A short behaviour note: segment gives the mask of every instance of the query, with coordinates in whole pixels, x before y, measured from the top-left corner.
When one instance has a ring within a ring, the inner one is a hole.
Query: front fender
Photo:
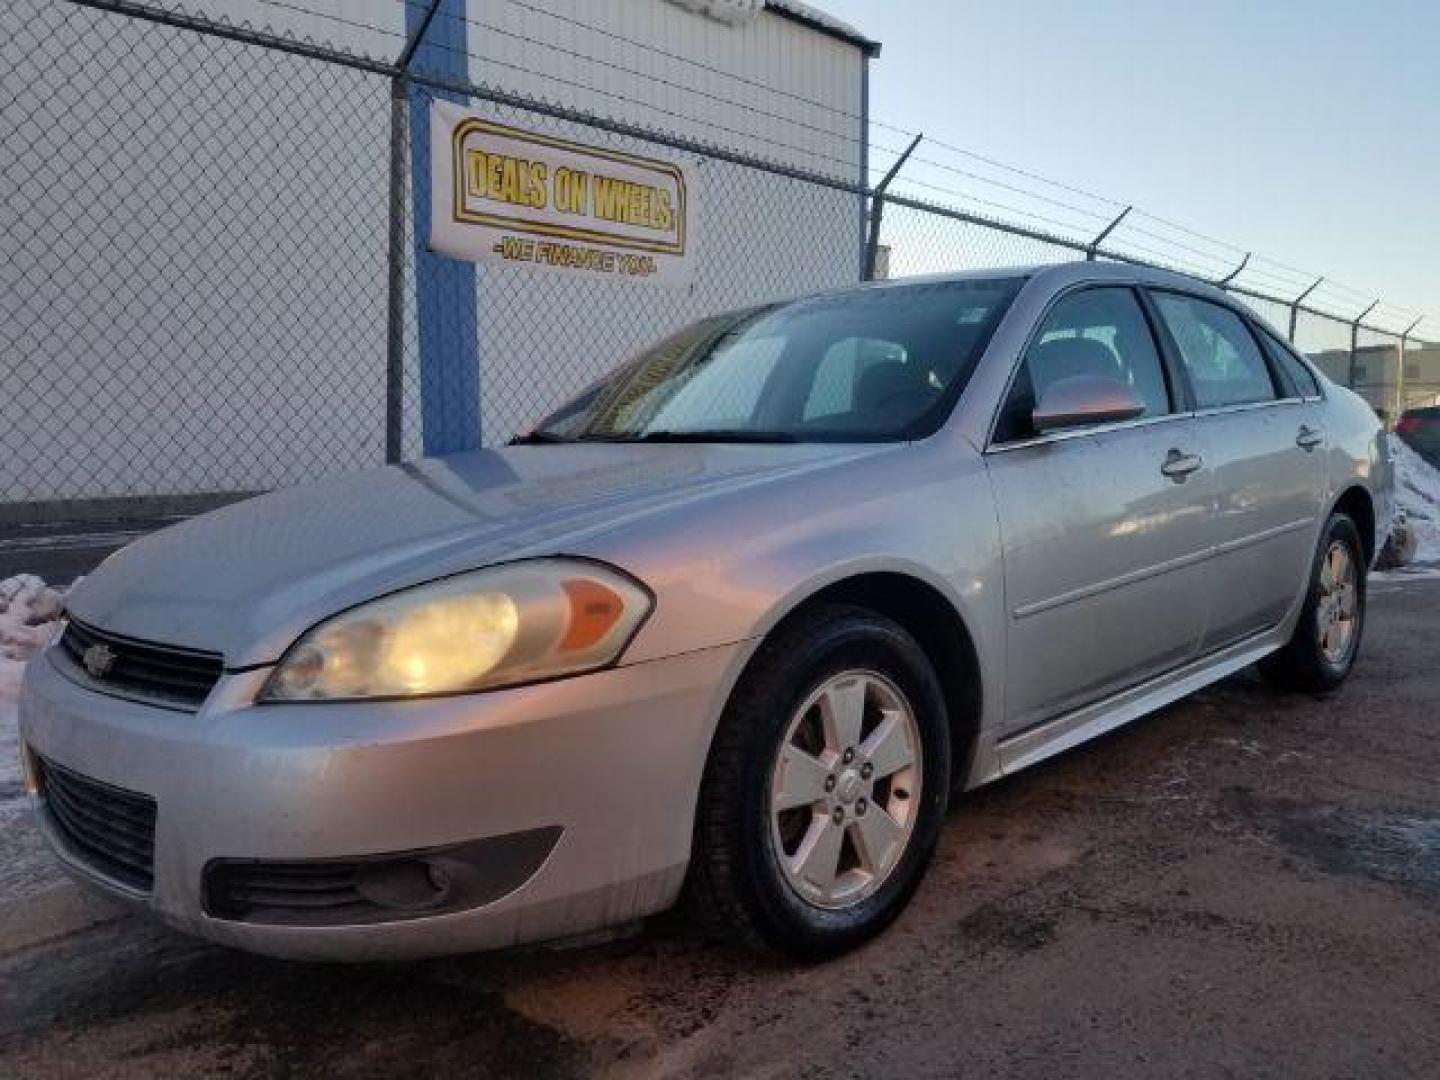
[[[824,588],[861,574],[894,573],[920,580],[948,599],[968,630],[986,682],[1003,667],[1005,630],[1002,565],[997,520],[982,460],[960,439],[943,435],[824,472],[733,495],[725,494],[685,514],[647,520],[640,528],[600,539],[582,553],[607,561],[639,577],[656,595],[656,609],[627,652],[623,663],[638,663],[705,648],[761,639],[789,614]]]

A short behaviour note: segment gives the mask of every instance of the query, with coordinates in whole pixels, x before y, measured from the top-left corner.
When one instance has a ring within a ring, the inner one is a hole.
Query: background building
[[[145,18],[53,0],[15,0],[0,11],[0,93],[5,117],[0,169],[0,512],[42,515],[101,498],[185,496],[264,489],[383,462],[396,418],[405,458],[501,442],[647,342],[705,313],[857,281],[860,271],[866,141],[866,65],[879,46],[804,4],[750,0],[442,0],[414,55],[407,103],[392,116],[390,79],[362,64],[393,61],[424,20],[427,5],[396,0],[203,0]],[[683,163],[697,177],[698,271],[688,288],[559,276],[539,269],[464,263],[428,253],[430,101],[448,97],[520,128]],[[402,210],[404,264],[388,260],[392,192]],[[387,414],[387,365],[400,358],[400,416]],[[338,63],[274,45],[318,46],[359,64]],[[403,321],[388,322],[395,274],[402,275]],[[173,12],[213,18],[222,29],[196,30]],[[268,44],[224,36],[232,26],[262,31]],[[786,170],[835,181],[835,186],[787,177]],[[667,146],[634,135],[641,130],[664,136]],[[481,86],[489,98],[446,89]],[[774,170],[736,162],[763,158]]]

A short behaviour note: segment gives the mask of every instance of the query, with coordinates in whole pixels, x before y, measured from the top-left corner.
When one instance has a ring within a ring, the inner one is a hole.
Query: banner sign
[[[432,204],[430,246],[435,252],[470,261],[489,260],[585,275],[685,286],[694,272],[694,167],[687,170],[675,163],[581,144],[501,124],[448,102],[436,100],[431,103]]]

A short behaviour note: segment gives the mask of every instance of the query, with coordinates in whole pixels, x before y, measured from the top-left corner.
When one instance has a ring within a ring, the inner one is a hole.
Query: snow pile
[[[17,719],[16,706],[22,673],[26,660],[50,640],[63,607],[63,595],[33,575],[21,575],[0,581],[0,801],[18,792],[19,774]]]
[[[1440,471],[1430,465],[1418,454],[1397,437],[1389,440],[1394,466],[1394,483],[1397,506],[1404,514],[1408,525],[1418,541],[1414,560],[1415,564],[1440,563]]]

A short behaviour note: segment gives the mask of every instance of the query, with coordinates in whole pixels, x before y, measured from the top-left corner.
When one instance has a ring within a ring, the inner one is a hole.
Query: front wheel
[[[1327,522],[1314,562],[1304,608],[1293,635],[1286,646],[1260,663],[1261,672],[1271,681],[1284,689],[1322,693],[1336,689],[1348,676],[1357,658],[1363,633],[1366,605],[1366,567],[1363,545],[1354,522],[1346,514],[1336,513]]]
[[[697,809],[696,839],[687,891],[690,907],[717,937],[806,959],[841,953],[879,932],[899,913],[919,883],[935,845],[949,792],[950,750],[946,712],[939,682],[923,650],[899,624],[865,609],[834,604],[801,615],[764,644],[738,684],[727,707],[708,760]]]

